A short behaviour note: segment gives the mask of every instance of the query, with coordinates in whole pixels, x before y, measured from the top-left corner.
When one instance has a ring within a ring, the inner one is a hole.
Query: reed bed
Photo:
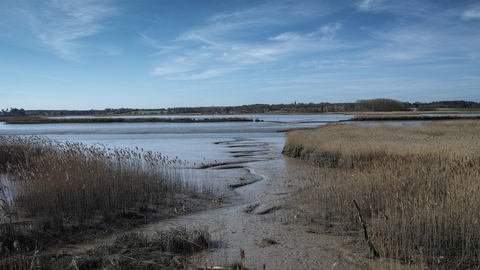
[[[393,258],[400,262],[421,268],[465,269],[480,267],[480,171],[480,121],[447,121],[420,125],[391,126],[387,125],[365,126],[349,124],[328,125],[314,130],[295,130],[288,133],[286,139],[285,153],[317,164],[327,164],[331,166],[311,166],[304,170],[290,173],[303,188],[298,200],[313,216],[319,216],[326,220],[339,220],[344,222],[346,229],[359,228],[357,211],[352,203],[355,199],[367,226],[369,242],[373,244],[379,256]],[[338,160],[334,162],[318,163],[329,158]]]
[[[180,193],[200,197],[201,187],[192,174],[185,173],[185,162],[175,159],[171,160],[157,152],[112,148],[101,145],[88,146],[80,143],[53,141],[43,137],[0,136],[0,162],[10,181],[14,186],[14,191],[8,192],[2,189],[0,201],[3,215],[1,229],[2,236],[11,239],[18,237],[9,225],[18,223],[24,220],[32,220],[29,230],[39,235],[63,230],[66,226],[94,224],[96,220],[107,222],[130,215],[142,215],[149,211],[156,211],[165,207],[182,206]]]
[[[480,119],[480,115],[470,115],[466,116],[456,115],[438,115],[434,116],[422,115],[410,115],[412,114],[404,115],[399,115],[385,114],[381,115],[358,115],[347,121],[418,121],[441,120],[456,120],[465,119],[469,120],[474,119]],[[417,113],[419,112],[414,112]]]

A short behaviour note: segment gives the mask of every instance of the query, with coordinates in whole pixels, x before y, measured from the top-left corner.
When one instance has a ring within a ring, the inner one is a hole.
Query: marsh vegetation
[[[2,248],[0,269],[49,269],[53,270],[74,269],[140,269],[145,270],[152,269],[185,269],[192,266],[188,260],[188,256],[196,252],[209,248],[211,239],[207,228],[201,228],[193,230],[188,230],[184,228],[179,228],[174,230],[163,232],[159,231],[153,236],[147,236],[143,234],[132,232],[121,235],[110,245],[105,245],[87,250],[82,254],[76,254],[64,252],[29,252],[23,247],[16,248],[11,251],[5,247]]]
[[[321,217],[326,222],[342,221],[346,229],[360,228],[357,211],[352,200],[357,202],[366,224],[368,239],[380,257],[394,259],[398,263],[420,267],[451,269],[462,269],[478,267],[480,260],[480,213],[480,184],[479,180],[480,162],[480,123],[476,121],[446,121],[428,124],[395,126],[389,125],[362,126],[353,124],[326,125],[315,130],[293,130],[287,134],[284,152],[293,157],[300,158],[316,166],[290,173],[292,178],[301,185],[302,189],[297,199],[298,203],[314,217]]]
[[[464,119],[469,120],[476,119],[480,119],[480,115],[473,115],[437,115],[433,116],[427,115],[357,115],[348,121],[425,121],[446,120],[459,120]]]
[[[185,161],[167,158],[158,153],[148,151],[111,148],[101,145],[88,146],[80,143],[53,141],[43,137],[0,136],[0,166],[4,173],[0,195],[1,216],[0,221],[0,233],[2,248],[16,250],[15,244],[29,250],[36,250],[60,243],[70,243],[105,234],[117,229],[124,230],[141,223],[151,221],[151,215],[159,218],[181,212],[190,211],[195,208],[188,204],[195,199],[208,196],[210,192],[194,175],[185,170]]]

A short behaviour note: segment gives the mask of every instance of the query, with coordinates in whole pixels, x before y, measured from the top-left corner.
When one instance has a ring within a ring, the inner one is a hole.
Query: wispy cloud
[[[76,61],[80,60],[80,55],[79,51],[82,46],[81,40],[86,37],[97,35],[105,29],[103,21],[113,15],[118,13],[118,9],[114,7],[110,1],[89,0],[79,1],[68,1],[52,0],[50,1],[11,1],[10,5],[0,11],[0,15],[4,17],[0,26],[4,34],[0,35],[5,37],[7,34],[9,40],[26,47],[33,47],[42,48],[53,52],[63,58]]]
[[[276,62],[297,56],[333,48],[337,49],[342,46],[334,40],[335,33],[341,27],[340,23],[321,27],[316,31],[304,34],[292,32],[285,32],[273,37],[266,37],[258,42],[252,43],[237,41],[225,41],[207,42],[185,53],[182,57],[166,61],[162,66],[156,68],[149,73],[152,75],[171,75],[177,73],[194,72],[206,67],[208,71],[202,71],[198,74],[190,74],[190,76],[176,77],[174,78],[195,79],[201,79],[214,77],[238,70],[244,69],[248,66]],[[209,66],[220,66],[220,69],[209,69]]]
[[[298,33],[292,32],[285,32],[274,37],[270,37],[269,40],[285,42],[290,41],[309,41],[321,39],[322,40],[330,39],[330,40],[334,38],[338,31],[341,29],[342,25],[341,23],[333,23],[326,25],[322,26],[316,31],[311,32],[303,35]]]
[[[372,11],[379,10],[382,8],[382,4],[384,4],[384,1],[382,0],[361,0],[357,5],[360,10],[365,11]]]
[[[480,38],[474,29],[466,22],[458,19],[459,11],[455,8],[447,8],[427,2],[422,3],[416,8],[408,1],[397,2],[385,1],[377,1],[375,5],[376,8],[396,16],[384,24],[377,25],[375,29],[363,29],[368,31],[373,40],[369,45],[369,49],[367,55],[376,59],[408,61],[415,63],[428,61],[432,62],[448,60],[472,58],[480,52]],[[472,7],[464,12],[462,18],[467,14],[472,19],[475,15],[476,7]],[[367,0],[362,2],[369,3]]]
[[[143,33],[139,33],[139,35],[144,44],[157,50],[158,51],[152,55],[155,56],[163,54],[166,54],[174,52],[178,48],[174,46],[167,46],[163,44],[163,43],[156,40]]]
[[[150,71],[150,75],[156,76],[158,75],[162,76],[163,75],[180,74],[191,71],[191,68],[184,66],[176,66],[170,65],[167,67],[158,67]]]
[[[406,0],[399,1],[393,0],[361,0],[356,3],[356,7],[360,12],[364,12],[383,13],[392,15],[399,15],[404,17],[413,18],[421,18],[430,17],[430,19],[434,19],[435,15],[443,11],[433,2],[428,1]]]
[[[462,18],[465,20],[478,19],[480,19],[480,4],[476,4],[478,5],[473,6],[468,9],[462,14]]]
[[[212,78],[220,76],[224,74],[226,74],[239,69],[237,68],[223,68],[219,69],[211,69],[203,71],[197,74],[176,77],[176,79],[185,80],[195,80]]]
[[[333,23],[324,25],[305,33],[291,31],[287,32],[277,32],[272,36],[271,28],[281,29],[293,22],[297,23],[307,18],[323,14],[327,9],[320,11],[318,6],[313,8],[298,4],[296,5],[264,4],[246,9],[225,13],[218,13],[205,20],[205,24],[180,34],[170,44],[177,49],[176,53],[180,54],[171,59],[167,56],[163,57],[162,65],[149,72],[151,75],[168,76],[175,79],[199,79],[210,78],[241,70],[253,65],[266,64],[276,62],[297,56],[328,49],[341,47],[335,39],[336,34],[342,29],[342,23]],[[153,46],[159,47],[158,43],[150,38],[144,38]],[[187,61],[180,63],[176,60],[179,56]],[[250,43],[249,36],[256,36]],[[172,76],[176,73],[182,76]],[[160,46],[170,47],[164,44]]]

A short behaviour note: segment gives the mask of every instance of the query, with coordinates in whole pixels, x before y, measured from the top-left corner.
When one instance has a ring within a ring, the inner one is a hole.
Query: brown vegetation
[[[450,269],[461,269],[478,267],[480,259],[480,184],[479,180],[480,162],[480,123],[476,121],[448,121],[416,126],[391,126],[387,125],[365,126],[341,124],[324,126],[314,130],[295,130],[287,134],[285,152],[291,156],[303,158],[318,164],[315,160],[337,160],[328,162],[324,161],[329,167],[309,167],[305,170],[292,173],[291,177],[296,179],[303,188],[298,200],[313,216],[322,217],[325,221],[342,220],[347,228],[360,227],[357,220],[358,215],[352,200],[357,202],[367,227],[369,240],[380,256],[393,258],[408,265]]]
[[[420,121],[441,120],[445,120],[468,119],[480,119],[480,115],[470,115],[466,116],[452,115],[440,115],[436,116],[420,115],[358,115],[347,121]]]
[[[102,145],[88,146],[83,144],[70,142],[62,143],[39,137],[0,136],[0,164],[6,172],[12,189],[2,188],[0,194],[1,217],[0,222],[0,235],[4,245],[10,245],[16,240],[20,240],[25,245],[28,240],[44,240],[52,242],[74,230],[92,227],[99,223],[107,223],[122,219],[145,219],[148,212],[161,210],[166,208],[181,207],[185,200],[184,194],[191,196],[200,196],[200,187],[193,174],[184,173],[184,162],[177,160],[170,160],[159,153],[148,151],[135,151],[126,149],[108,148]],[[203,193],[208,194],[207,189]]]
[[[206,227],[190,230],[180,227],[180,228],[165,232],[159,232],[151,238],[139,233],[129,233],[121,235],[110,245],[88,250],[81,254],[75,254],[61,252],[55,253],[29,253],[21,246],[17,249],[10,251],[7,247],[3,247],[0,256],[1,261],[0,266],[1,269],[50,269],[54,270],[73,269],[140,269],[144,270],[151,269],[185,269],[192,266],[187,257],[195,252],[210,248],[211,236]]]

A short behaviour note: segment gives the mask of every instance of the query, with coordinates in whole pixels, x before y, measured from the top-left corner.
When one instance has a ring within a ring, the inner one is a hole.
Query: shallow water
[[[86,123],[64,124],[10,124],[0,123],[0,134],[11,135],[37,135],[60,141],[73,141],[88,144],[100,143],[108,146],[134,149],[136,148],[159,152],[171,158],[177,157],[182,160],[186,160],[191,163],[222,161],[228,161],[232,158],[228,146],[212,147],[218,142],[238,139],[243,140],[254,140],[258,142],[267,142],[275,144],[283,144],[285,131],[292,128],[315,127],[331,122],[349,119],[353,116],[343,115],[236,115],[233,117],[244,117],[262,120],[253,122],[189,123]],[[156,116],[160,117],[184,117],[182,116]],[[213,117],[208,116],[195,116],[195,118]]]

